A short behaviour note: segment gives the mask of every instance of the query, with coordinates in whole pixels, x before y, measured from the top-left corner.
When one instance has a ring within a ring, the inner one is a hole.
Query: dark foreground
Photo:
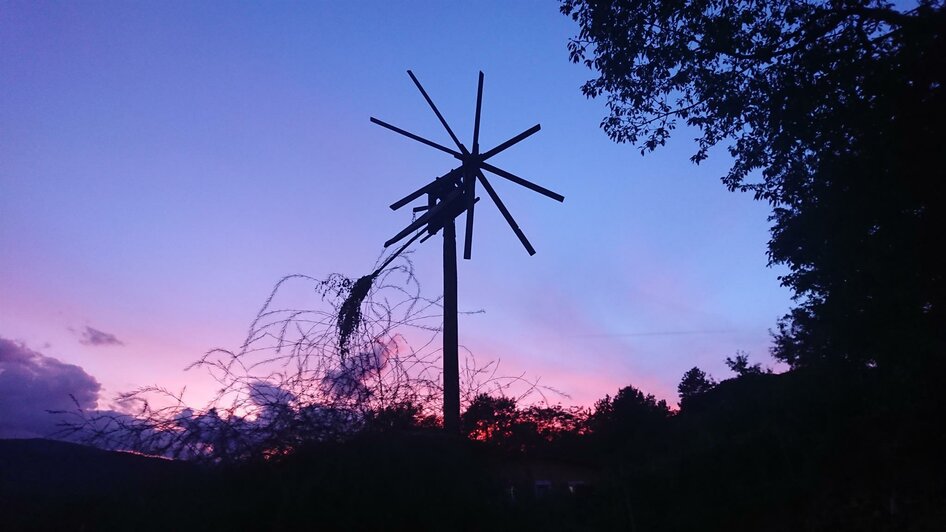
[[[640,531],[725,530],[782,531],[813,530],[946,531],[946,432],[938,392],[917,393],[869,373],[840,379],[830,373],[794,371],[783,375],[757,374],[724,381],[673,416],[653,415],[652,404],[619,394],[590,431],[559,438],[554,444],[525,447],[445,437],[435,430],[416,428],[368,432],[345,443],[314,445],[287,456],[239,465],[213,468],[44,440],[0,440],[0,528],[7,530],[628,530]]]

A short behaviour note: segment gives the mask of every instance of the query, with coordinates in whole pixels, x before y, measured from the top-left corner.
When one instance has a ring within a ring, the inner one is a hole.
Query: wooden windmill
[[[443,230],[443,251],[444,313],[443,338],[444,428],[449,433],[459,433],[459,373],[458,350],[456,238],[455,219],[465,212],[464,259],[471,259],[474,214],[476,182],[480,183],[529,254],[535,255],[534,249],[486,177],[484,171],[508,180],[560,202],[565,201],[563,196],[490,164],[488,160],[539,131],[540,125],[536,125],[485,152],[480,152],[479,137],[484,74],[479,72],[472,144],[470,150],[459,140],[414,74],[408,69],[408,74],[455,144],[456,150],[452,149],[371,117],[371,122],[446,153],[459,160],[459,165],[391,205],[391,210],[396,210],[426,194],[426,204],[412,208],[414,213],[424,213],[383,245],[388,247],[415,233],[386,263],[415,240],[423,235],[422,241]]]

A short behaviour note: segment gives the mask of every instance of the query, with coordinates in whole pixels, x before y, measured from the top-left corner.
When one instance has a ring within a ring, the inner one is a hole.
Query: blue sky
[[[632,146],[613,144],[597,126],[606,111],[603,101],[585,100],[578,87],[593,73],[568,62],[566,41],[577,29],[551,2],[98,3],[3,2],[0,16],[0,337],[19,340],[42,353],[82,367],[104,385],[103,398],[141,384],[188,385],[199,397],[212,389],[202,374],[181,370],[210,347],[238,347],[256,310],[279,278],[290,273],[362,275],[370,270],[384,242],[407,224],[410,215],[386,206],[454,165],[450,157],[368,123],[371,115],[447,145],[448,138],[404,71],[412,68],[461,139],[471,136],[477,71],[486,73],[481,144],[494,145],[539,122],[542,131],[496,158],[497,165],[567,196],[562,205],[497,178],[494,185],[539,253],[529,258],[494,206],[479,203],[473,261],[460,261],[460,308],[486,312],[460,317],[461,342],[481,359],[501,358],[510,372],[528,371],[585,404],[630,383],[675,403],[675,386],[683,372],[696,364],[721,378],[728,375],[722,360],[739,349],[768,365],[769,329],[790,306],[790,293],[778,284],[779,269],[766,268],[767,206],[730,191],[718,181],[730,162],[722,149],[698,167],[689,163],[695,133],[680,128],[668,146],[643,158]],[[427,293],[435,295],[441,282],[439,241],[431,239],[412,254]],[[121,344],[82,343],[86,326],[115,335]]]

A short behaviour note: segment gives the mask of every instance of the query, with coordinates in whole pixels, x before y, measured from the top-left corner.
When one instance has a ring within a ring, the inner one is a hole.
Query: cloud
[[[109,333],[87,326],[86,326],[80,334],[80,343],[85,345],[96,346],[125,345],[113,334]]]
[[[359,354],[351,355],[341,360],[340,364],[334,369],[327,371],[321,382],[322,392],[337,398],[348,398],[368,395],[369,391],[366,381],[372,374],[376,375],[387,366],[391,354],[397,352],[397,344],[395,340],[389,344],[375,343]]]
[[[68,364],[30,349],[23,344],[0,337],[0,438],[45,437],[56,431],[57,416],[48,414],[46,410],[74,410],[76,405],[70,397],[70,393],[82,409],[95,409],[101,385],[79,366]]]
[[[274,385],[262,380],[257,380],[249,383],[249,395],[250,399],[254,405],[264,407],[285,406],[295,400],[295,396],[290,392],[276,385]]]

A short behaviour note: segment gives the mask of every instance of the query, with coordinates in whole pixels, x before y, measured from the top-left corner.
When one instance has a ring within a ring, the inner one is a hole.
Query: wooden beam
[[[444,224],[443,241],[443,278],[444,288],[443,355],[443,388],[444,392],[443,403],[444,427],[445,432],[450,435],[459,435],[460,431],[459,371],[458,348],[458,323],[456,235],[454,220],[451,219]]]
[[[484,162],[480,162],[480,166],[484,169],[490,172],[550,198],[563,203],[565,197],[545,188],[517,176],[511,173]]]
[[[504,217],[530,256],[535,254],[536,252],[500,198],[482,172],[478,172],[478,176],[484,188]]]
[[[475,114],[474,130],[472,147],[474,155],[479,153],[479,137],[481,117],[482,97],[483,92],[484,76],[483,72],[480,70],[478,78],[477,98]]]
[[[464,154],[468,153],[467,150],[459,140],[450,127],[423,87],[422,86],[411,70],[406,70],[410,77],[421,93],[456,145]]]
[[[434,148],[445,152],[452,155],[458,159],[462,159],[462,154],[439,144],[387,123],[373,117],[370,117],[370,121],[376,124],[403,135]]]
[[[538,123],[536,125],[488,151],[482,154],[482,160],[485,160],[505,150],[539,131],[541,127]]]

